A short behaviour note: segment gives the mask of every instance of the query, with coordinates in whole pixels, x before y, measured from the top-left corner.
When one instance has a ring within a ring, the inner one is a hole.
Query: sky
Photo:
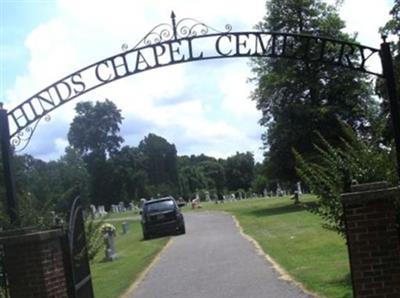
[[[183,0],[148,0],[144,1],[118,0],[111,1],[89,0],[0,0],[0,37],[1,41],[0,56],[0,99],[9,110],[39,91],[67,75],[90,64],[119,53],[123,44],[133,46],[158,24],[170,21],[171,9],[175,12],[177,19],[189,17],[203,22],[212,27],[223,31],[226,24],[232,25],[234,31],[250,31],[265,15],[265,0],[238,1],[224,0],[205,0],[201,1]],[[249,59],[237,58],[195,62],[165,67],[130,76],[94,90],[75,99],[52,112],[50,121],[41,121],[29,145],[23,152],[44,160],[54,160],[64,153],[64,149],[68,145],[67,132],[75,114],[74,107],[80,101],[101,101],[107,98],[115,103],[122,112],[123,120],[120,132],[125,140],[124,145],[135,146],[149,133],[155,133],[175,144],[179,155],[204,154],[220,158],[225,158],[239,152],[251,151],[258,162],[262,160],[262,148],[261,134],[266,130],[257,123],[261,116],[250,96],[254,86],[247,80],[252,77]],[[350,33],[358,32],[358,41],[362,44],[378,48],[381,41],[378,30],[389,18],[389,11],[393,4],[392,0],[344,0],[339,13],[347,26],[346,31]]]

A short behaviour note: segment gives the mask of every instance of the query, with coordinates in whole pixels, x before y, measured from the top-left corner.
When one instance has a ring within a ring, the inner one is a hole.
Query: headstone
[[[281,187],[278,181],[277,186],[277,188],[276,192],[277,196],[282,196],[283,195]]]
[[[126,210],[124,202],[120,201],[118,204],[119,213],[120,212],[125,212]]]
[[[133,202],[130,202],[129,205],[129,210],[132,211],[136,210],[136,207]]]
[[[140,201],[139,208],[142,209],[143,205],[146,201],[146,199],[145,198],[141,198]]]
[[[266,197],[268,196],[268,192],[266,188],[263,190],[263,196]]]
[[[301,181],[297,182],[297,191],[298,195],[302,195],[301,182],[299,182]]]
[[[115,236],[113,232],[109,232],[104,235],[105,249],[105,257],[106,261],[114,261],[117,257],[117,255],[115,249]]]
[[[96,218],[98,215],[98,213],[96,208],[92,203],[90,206],[91,216],[92,218]]]
[[[114,213],[118,213],[119,211],[118,205],[116,205],[112,204],[111,207],[112,212]]]
[[[100,205],[99,207],[98,205],[97,211],[99,215],[103,216],[107,214],[107,211],[106,213],[104,205]]]
[[[125,221],[123,221],[121,227],[122,225],[122,234],[124,235],[128,233],[129,227],[129,223]]]
[[[208,191],[205,191],[205,198],[208,203],[211,199],[210,200],[210,195]]]

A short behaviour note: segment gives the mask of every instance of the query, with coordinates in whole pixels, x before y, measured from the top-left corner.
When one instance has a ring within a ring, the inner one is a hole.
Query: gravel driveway
[[[138,285],[127,297],[134,298],[242,298],[284,298],[311,297],[293,284],[279,278],[278,274],[267,260],[257,252],[253,244],[243,237],[231,216],[225,213],[213,212],[185,213],[186,229],[186,235],[177,236],[173,238],[171,243]]]

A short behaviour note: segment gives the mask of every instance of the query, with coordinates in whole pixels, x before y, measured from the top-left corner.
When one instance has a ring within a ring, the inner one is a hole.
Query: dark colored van
[[[151,236],[156,235],[168,233],[181,234],[185,234],[185,225],[183,216],[178,205],[173,197],[169,196],[170,197],[166,197],[154,200],[147,201],[143,204],[141,213],[142,217],[141,221],[144,239],[149,239]]]

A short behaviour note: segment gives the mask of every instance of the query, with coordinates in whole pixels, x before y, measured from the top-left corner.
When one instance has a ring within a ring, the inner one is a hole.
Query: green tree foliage
[[[139,143],[138,149],[145,157],[144,162],[144,166],[148,175],[148,180],[150,185],[149,188],[153,196],[157,195],[159,193],[162,195],[173,194],[177,193],[178,180],[177,157],[177,152],[174,144],[167,143],[169,142],[161,137],[151,133]]]
[[[89,174],[86,168],[86,165],[81,155],[76,150],[71,147],[67,147],[64,154],[57,162],[58,167],[60,172],[59,176],[60,180],[53,176],[54,181],[52,185],[60,184],[60,192],[56,194],[59,198],[57,205],[57,210],[67,210],[69,209],[75,196],[79,194],[82,202],[86,206],[88,206],[90,202],[89,195]],[[51,191],[55,194],[55,190]]]
[[[221,163],[219,162],[215,159],[211,159],[211,160],[204,161],[199,163],[199,166],[202,171],[203,172],[206,179],[207,189],[212,192],[219,193],[223,191],[224,186],[226,182],[225,174],[225,170]]]
[[[225,171],[222,161],[202,154],[198,156],[193,155],[189,156],[184,156],[178,157],[179,180],[180,192],[182,196],[186,199],[194,198],[196,194],[202,195],[207,191],[211,196],[221,192],[221,194],[226,186]]]
[[[259,194],[263,193],[265,189],[270,190],[272,189],[269,186],[269,182],[267,178],[266,171],[266,167],[264,163],[256,163],[254,167],[254,179],[253,179],[251,187],[254,192]]]
[[[82,159],[70,148],[66,148],[66,154],[56,161],[45,162],[28,155],[14,156],[14,161],[16,176],[16,181],[17,197],[19,204],[19,215],[22,226],[30,226],[42,229],[53,226],[54,212],[62,218],[66,219],[73,198],[79,193],[83,201],[87,204],[88,198],[86,189],[88,176]],[[0,224],[5,228],[8,224],[8,218]]]
[[[238,151],[235,155],[227,158],[224,167],[225,169],[226,183],[228,190],[235,191],[239,189],[249,190],[254,176],[254,159],[253,154],[249,152],[243,153],[238,153]]]
[[[118,191],[114,194],[123,201],[128,202],[134,198],[136,199],[149,196],[147,188],[148,182],[148,176],[145,165],[147,158],[139,149],[134,147],[124,146],[121,150],[114,154],[111,159],[112,165],[112,173],[111,177],[114,188]]]
[[[350,127],[342,126],[343,131],[342,147],[333,147],[320,133],[319,135],[322,145],[314,145],[316,149],[319,153],[317,158],[312,161],[305,159],[297,152],[295,152],[297,163],[297,172],[313,193],[318,195],[318,205],[311,210],[319,214],[324,220],[325,226],[336,231],[344,236],[344,226],[342,204],[340,200],[340,194],[350,191],[351,184],[355,182],[360,183],[364,183],[380,181],[388,181],[395,185],[398,180],[395,167],[394,158],[387,149],[377,146],[377,142],[372,141],[368,142],[361,140],[357,135]]]
[[[82,102],[77,104],[75,109],[77,114],[74,118],[68,133],[68,140],[71,146],[77,150],[83,155],[86,156],[93,152],[97,154],[111,154],[117,151],[124,139],[119,135],[120,131],[120,127],[122,120],[121,112],[114,103],[106,99],[104,102],[96,102],[95,104],[91,102]]]
[[[121,111],[117,108],[115,104],[108,100],[102,102],[82,102],[77,104],[75,109],[77,114],[74,118],[68,133],[68,139],[71,147],[81,154],[86,164],[90,179],[90,194],[93,203],[110,205],[115,198],[115,190],[110,177],[112,171],[112,167],[108,157],[116,153],[119,149],[123,139],[119,134],[122,121]]]
[[[341,131],[335,119],[340,118],[351,126],[359,133],[364,135],[369,132],[371,123],[371,109],[374,105],[371,95],[371,91],[365,75],[341,68],[335,66],[307,61],[270,58],[257,58],[252,60],[256,86],[253,97],[263,115],[260,123],[266,127],[267,131],[263,136],[266,152],[265,156],[268,167],[268,177],[294,183],[298,180],[294,167],[295,163],[292,148],[308,156],[314,154],[313,139],[315,130],[320,131],[324,138],[333,144],[338,144]],[[312,34],[354,42],[355,39],[342,32],[345,26],[334,7],[328,5],[320,0],[269,0],[267,4],[267,14],[261,23],[257,27],[262,30]],[[305,49],[297,49],[300,53]]]
[[[207,180],[204,173],[200,167],[196,166],[187,165],[179,166],[179,190],[180,194],[184,199],[188,200],[194,198],[196,193],[200,190],[207,188]]]

